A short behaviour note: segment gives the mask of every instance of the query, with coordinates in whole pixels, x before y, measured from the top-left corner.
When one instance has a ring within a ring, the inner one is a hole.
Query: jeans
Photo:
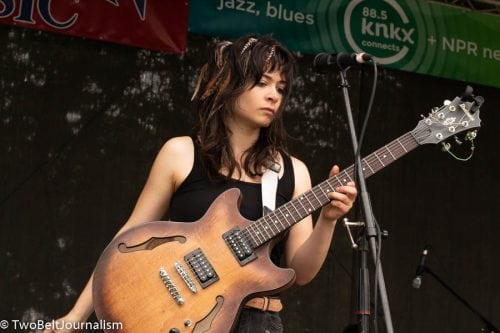
[[[275,312],[264,311],[253,309],[243,308],[236,326],[234,333],[283,333],[283,327],[279,313]]]

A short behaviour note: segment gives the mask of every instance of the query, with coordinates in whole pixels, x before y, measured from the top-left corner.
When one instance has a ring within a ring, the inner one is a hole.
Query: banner
[[[113,42],[162,51],[180,53],[184,51],[186,46],[188,8],[185,0],[75,0],[71,1],[63,0],[0,0],[0,23],[25,27]]]
[[[190,0],[189,29],[193,32],[213,35],[225,38],[232,38],[250,33],[263,34],[271,33],[291,49],[308,53],[331,52],[365,52],[373,55],[380,64],[392,68],[487,85],[500,87],[500,23],[500,16],[481,13],[428,1],[402,0],[272,0],[265,1],[227,0]]]

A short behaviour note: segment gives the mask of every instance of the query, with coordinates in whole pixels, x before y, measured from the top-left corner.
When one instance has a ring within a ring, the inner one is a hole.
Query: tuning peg
[[[451,102],[450,100],[449,100],[444,100],[443,105],[447,106],[452,103]]]
[[[444,152],[448,152],[451,148],[451,144],[447,143],[444,143],[443,141],[441,150]]]
[[[471,86],[467,85],[464,92],[461,96],[462,99],[471,99],[469,98],[473,97],[473,88]]]
[[[473,115],[476,111],[477,112],[484,102],[484,98],[481,96],[474,96],[473,99],[474,102],[472,104],[470,110]]]
[[[465,136],[465,140],[467,141],[471,141],[475,139],[477,135],[477,131],[475,130],[473,131],[469,131]]]
[[[464,143],[455,135],[454,138],[455,142],[460,145]]]

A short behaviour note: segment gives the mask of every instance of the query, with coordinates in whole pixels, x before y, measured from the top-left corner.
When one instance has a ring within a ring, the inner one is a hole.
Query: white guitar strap
[[[267,169],[262,176],[262,182],[261,186],[262,194],[263,216],[275,209],[276,196],[277,190],[278,178],[281,167],[278,163],[275,163]]]

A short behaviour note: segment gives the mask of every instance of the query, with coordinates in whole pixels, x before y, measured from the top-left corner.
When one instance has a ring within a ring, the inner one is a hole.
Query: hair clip
[[[218,68],[221,68],[222,66],[222,54],[225,48],[233,43],[229,41],[225,41],[220,43],[219,44],[215,53],[215,62]]]
[[[229,45],[232,45],[232,42],[230,41],[222,41],[224,42],[220,42],[219,45],[220,51],[223,51],[224,48]]]
[[[242,54],[252,45],[257,42],[257,39],[252,37],[251,37],[243,47],[241,51],[240,55],[244,55]]]
[[[270,60],[274,57],[275,53],[275,47],[274,44],[271,48],[271,49],[265,61],[266,66],[268,66],[270,62]]]

